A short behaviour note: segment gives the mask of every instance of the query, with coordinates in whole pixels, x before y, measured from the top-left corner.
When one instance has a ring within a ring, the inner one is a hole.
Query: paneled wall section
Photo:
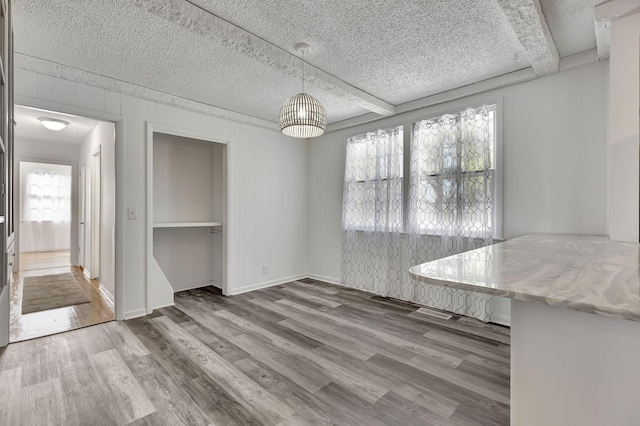
[[[124,317],[129,318],[145,314],[146,250],[145,220],[146,214],[145,125],[148,121],[190,130],[225,136],[235,144],[231,169],[229,201],[237,214],[233,219],[235,240],[228,243],[232,262],[229,266],[229,288],[231,293],[237,293],[306,276],[307,269],[308,225],[307,145],[305,141],[285,137],[278,132],[251,125],[210,116],[55,77],[19,69],[16,73],[17,104],[107,113],[124,118],[124,135],[116,144],[116,159],[123,162],[122,175],[116,178],[124,180],[124,205],[120,205],[117,217],[125,217],[124,208],[137,208],[137,220],[125,220],[117,224],[117,232],[124,233],[124,251],[121,255],[124,281]],[[268,264],[268,272],[263,275],[261,267]]]

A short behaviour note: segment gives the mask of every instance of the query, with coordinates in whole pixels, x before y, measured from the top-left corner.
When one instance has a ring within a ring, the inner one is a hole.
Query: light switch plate
[[[137,209],[135,208],[128,208],[127,211],[128,218],[129,220],[133,220],[137,219]]]

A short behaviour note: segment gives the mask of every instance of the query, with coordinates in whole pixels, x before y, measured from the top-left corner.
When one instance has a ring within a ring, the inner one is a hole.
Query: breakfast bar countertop
[[[537,302],[602,315],[640,321],[640,243],[610,242],[607,236],[548,234],[531,234],[493,245],[411,267],[410,274],[414,279],[425,283],[505,297],[523,301]]]

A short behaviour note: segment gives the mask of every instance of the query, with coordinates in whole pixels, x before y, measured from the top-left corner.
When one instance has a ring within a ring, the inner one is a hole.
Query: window
[[[37,170],[28,172],[26,182],[26,204],[24,214],[24,220],[35,222],[51,221],[54,222],[69,222],[71,216],[70,211],[71,177],[70,172],[54,172]]]
[[[402,206],[403,152],[403,127],[396,127],[391,129],[381,130],[349,138],[347,144],[343,208],[343,229],[348,230],[373,231],[401,231],[403,214]]]
[[[484,237],[492,234],[495,220],[496,105],[489,105],[415,123],[411,135],[410,149],[403,149],[403,127],[401,126],[351,137],[347,142],[343,213],[343,230],[399,232],[405,230],[412,234],[437,235],[452,235],[468,237]],[[410,176],[408,195],[403,193],[403,176]],[[407,210],[407,223],[403,225],[403,200]],[[403,164],[404,153],[410,156],[407,166]]]
[[[455,235],[467,237],[484,237],[493,230],[493,215],[495,168],[495,105],[466,110],[454,115],[448,115],[415,123],[412,142],[411,159],[410,207],[408,220],[409,232],[418,234]]]

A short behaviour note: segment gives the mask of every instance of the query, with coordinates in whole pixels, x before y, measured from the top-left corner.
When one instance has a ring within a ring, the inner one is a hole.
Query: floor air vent
[[[419,309],[415,312],[428,315],[447,320],[452,318],[452,315],[448,314],[438,311],[426,308],[423,308],[425,307]]]

